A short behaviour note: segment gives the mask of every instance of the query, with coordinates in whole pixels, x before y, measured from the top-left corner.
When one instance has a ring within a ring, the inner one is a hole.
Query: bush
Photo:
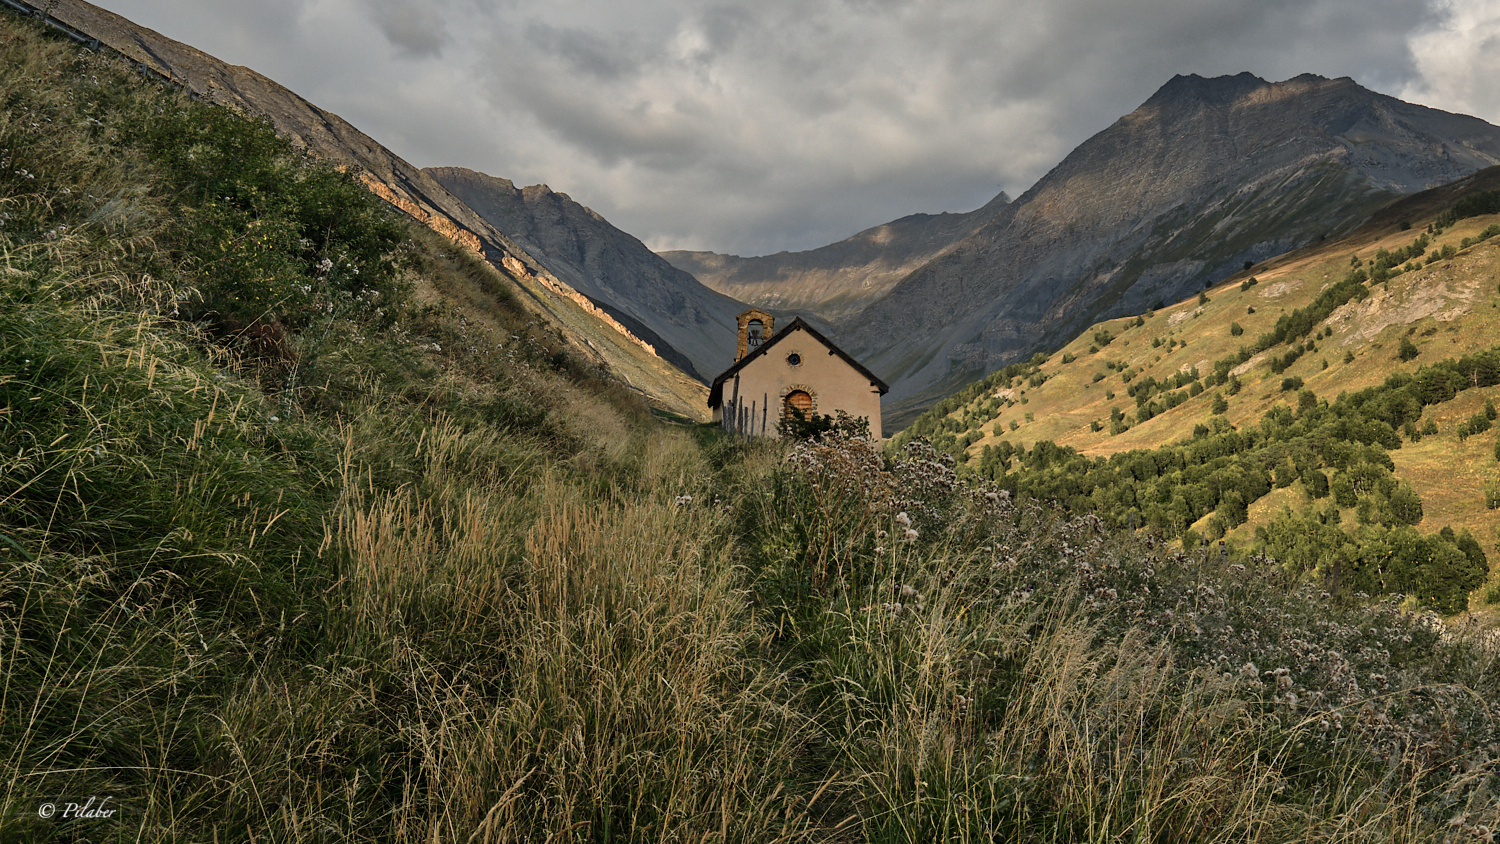
[[[1402,338],[1398,352],[1398,358],[1404,362],[1409,361],[1415,358],[1419,355],[1419,351],[1409,338]]]
[[[1495,478],[1487,481],[1485,485],[1484,494],[1484,504],[1487,509],[1495,509],[1500,508],[1500,478]]]
[[[193,269],[198,297],[184,300],[185,318],[209,320],[228,336],[263,326],[304,327],[313,315],[358,307],[393,315],[407,293],[398,280],[393,257],[403,235],[390,210],[351,175],[328,165],[308,162],[266,122],[247,118],[228,109],[187,101],[176,108],[140,112],[124,134],[163,170],[161,189],[177,204],[171,231],[160,240],[179,254],[178,263]]]

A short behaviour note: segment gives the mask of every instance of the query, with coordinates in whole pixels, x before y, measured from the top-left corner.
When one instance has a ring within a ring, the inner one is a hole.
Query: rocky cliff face
[[[808,251],[747,258],[710,252],[670,251],[660,256],[712,289],[764,309],[791,311],[810,315],[829,322],[853,315],[883,296],[905,277],[937,257],[1002,213],[1011,200],[1003,193],[982,208],[969,213],[917,214],[865,230],[841,242]]]
[[[1156,303],[1177,301],[1260,260],[1350,229],[1391,198],[1456,179],[1500,161],[1500,130],[1482,121],[1405,103],[1364,89],[1350,80],[1304,76],[1276,84],[1245,74],[1214,79],[1176,77],[1136,110],[1080,146],[1034,187],[968,236],[900,281],[885,298],[839,322],[851,350],[892,385],[887,414],[899,421],[963,383],[1044,346],[1055,345],[1097,319],[1148,310]]]
[[[508,233],[552,273],[637,334],[651,341],[659,354],[701,379],[710,379],[733,363],[737,314],[745,309],[741,303],[705,287],[698,280],[654,254],[642,242],[614,227],[595,212],[542,184],[517,189],[511,181],[462,168],[429,168],[425,172],[495,227]]]

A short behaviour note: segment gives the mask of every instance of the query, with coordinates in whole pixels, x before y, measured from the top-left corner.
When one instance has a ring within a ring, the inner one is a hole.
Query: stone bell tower
[[[775,318],[770,314],[757,309],[750,309],[738,315],[738,341],[736,363],[772,337]]]

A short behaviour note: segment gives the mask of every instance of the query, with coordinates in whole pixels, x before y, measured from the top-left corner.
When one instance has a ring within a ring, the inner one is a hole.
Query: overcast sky
[[[1375,91],[1500,122],[1500,0],[596,0],[93,0],[100,5],[234,64],[248,65],[347,120],[417,166],[466,166],[525,185],[542,182],[590,207],[655,249],[690,248],[748,255],[816,247],[909,213],[972,210],[1003,190],[1017,197],[1078,144],[1136,107],[1175,74],[1223,75],[1247,71],[1275,82],[1306,72],[1352,78]]]

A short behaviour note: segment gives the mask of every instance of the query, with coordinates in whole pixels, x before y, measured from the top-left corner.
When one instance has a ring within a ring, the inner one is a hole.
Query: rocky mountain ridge
[[[889,412],[898,420],[991,369],[1070,338],[1083,326],[1109,316],[1144,312],[1155,304],[1176,301],[1253,263],[1355,227],[1373,211],[1400,195],[1445,183],[1500,161],[1500,129],[1482,121],[1407,103],[1362,88],[1351,80],[1306,75],[1275,84],[1247,74],[1211,79],[1177,76],[1140,107],[1081,145],[1028,191],[973,233],[901,281],[888,295],[838,325],[853,351],[892,383]]]
[[[611,225],[601,215],[542,184],[518,188],[509,180],[458,167],[440,167],[423,171],[492,225],[508,234],[560,279],[641,336],[653,340],[658,353],[701,381],[711,378],[733,363],[736,317],[744,305],[701,284],[693,276],[669,264],[635,238]]]
[[[709,252],[665,251],[661,256],[712,289],[762,308],[803,312],[831,322],[854,315],[889,292],[903,278],[938,257],[1001,213],[1011,200],[1003,192],[978,210],[962,213],[916,214],[864,230],[838,243],[803,252],[746,257]]]

